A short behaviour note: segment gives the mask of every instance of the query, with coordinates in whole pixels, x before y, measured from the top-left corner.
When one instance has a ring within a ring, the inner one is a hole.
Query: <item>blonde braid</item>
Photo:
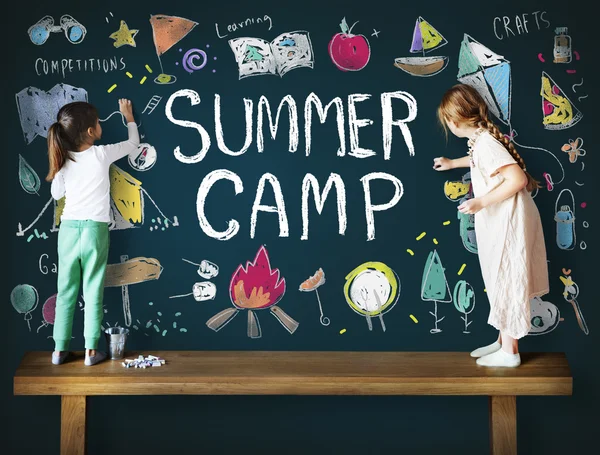
[[[527,177],[527,190],[530,192],[541,187],[540,183],[536,180],[528,173],[523,159],[517,151],[511,141],[505,136],[502,133],[493,122],[486,117],[481,117],[484,119],[478,123],[478,126],[488,130],[492,136],[498,140],[506,149],[525,173]]]

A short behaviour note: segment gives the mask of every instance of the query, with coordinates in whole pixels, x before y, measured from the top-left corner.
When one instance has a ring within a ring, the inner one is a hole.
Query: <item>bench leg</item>
[[[489,403],[490,446],[490,451],[491,455],[517,455],[516,412],[516,396],[489,396]]]
[[[87,396],[79,396],[63,395],[61,398],[61,432],[60,455],[85,455],[86,431],[86,412]]]

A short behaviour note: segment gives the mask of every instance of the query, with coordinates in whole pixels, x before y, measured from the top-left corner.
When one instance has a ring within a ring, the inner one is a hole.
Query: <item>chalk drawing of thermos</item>
[[[555,215],[554,219],[557,224],[557,234],[556,239],[558,247],[564,250],[573,250],[576,245],[575,220],[575,203],[573,193],[568,189],[563,189],[559,194],[556,200],[555,207]],[[572,201],[572,205],[562,205],[558,211],[559,199],[564,192],[568,192],[570,194]]]

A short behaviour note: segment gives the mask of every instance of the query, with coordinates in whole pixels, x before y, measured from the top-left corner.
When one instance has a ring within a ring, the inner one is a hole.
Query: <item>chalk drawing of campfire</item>
[[[250,338],[260,338],[262,333],[256,311],[268,309],[273,316],[287,329],[290,334],[294,333],[300,324],[292,318],[280,308],[276,304],[281,300],[285,293],[286,287],[285,279],[280,277],[280,270],[271,268],[267,251],[264,246],[261,246],[253,262],[247,262],[245,269],[241,263],[234,273],[230,282],[229,293],[233,308],[225,309],[214,316],[207,321],[207,326],[213,330],[218,331],[231,321],[240,311],[246,310],[248,314],[248,320],[247,333]]]

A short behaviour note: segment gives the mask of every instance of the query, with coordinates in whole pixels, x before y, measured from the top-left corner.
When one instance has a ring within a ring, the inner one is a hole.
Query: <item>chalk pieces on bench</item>
[[[163,359],[152,355],[148,355],[145,359],[142,355],[139,355],[137,359],[125,359],[122,363],[123,367],[128,368],[142,368],[144,369],[150,367],[159,367],[165,364],[167,362]]]

